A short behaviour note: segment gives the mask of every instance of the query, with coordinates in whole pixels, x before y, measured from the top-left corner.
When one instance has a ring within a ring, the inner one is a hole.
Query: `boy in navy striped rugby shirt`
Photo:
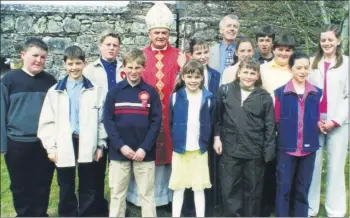
[[[141,75],[144,70],[145,62],[145,56],[141,50],[130,50],[123,58],[123,65],[126,78],[108,91],[104,107],[104,125],[110,141],[109,151],[110,157],[109,178],[111,198],[110,203],[110,217],[125,217],[126,201],[126,197],[132,166],[141,199],[142,217],[156,217],[156,209],[154,195],[155,163],[155,143],[160,129],[162,118],[162,107],[159,95],[155,89],[141,79]]]

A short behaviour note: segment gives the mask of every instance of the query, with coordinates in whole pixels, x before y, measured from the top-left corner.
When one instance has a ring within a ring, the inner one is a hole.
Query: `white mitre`
[[[169,8],[163,3],[162,2],[158,2],[153,6],[151,7],[146,16],[145,19],[148,30],[150,30],[154,28],[166,28],[170,30],[172,24],[174,20],[173,15]]]

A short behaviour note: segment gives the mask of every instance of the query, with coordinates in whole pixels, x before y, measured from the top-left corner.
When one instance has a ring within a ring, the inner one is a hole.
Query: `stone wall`
[[[107,28],[115,29],[121,36],[121,45],[120,52],[124,51],[128,48],[141,48],[149,44],[149,40],[145,23],[144,18],[147,12],[153,4],[151,3],[135,4],[130,4],[126,7],[108,7],[98,6],[90,7],[86,6],[66,7],[59,6],[7,5],[1,5],[1,57],[8,57],[20,53],[16,46],[24,41],[25,38],[34,36],[41,37],[48,45],[49,49],[49,53],[46,65],[46,70],[58,77],[64,76],[64,69],[62,63],[62,55],[66,47],[73,44],[81,46],[87,54],[88,61],[93,61],[99,56],[98,43],[98,37],[101,32]],[[171,42],[175,47],[176,35],[176,23],[174,22],[171,35]],[[168,5],[174,12],[175,10],[175,5]]]
[[[73,6],[11,5],[1,5],[1,59],[19,54],[18,46],[28,37],[35,36],[42,37],[47,43],[49,47],[49,54],[46,66],[46,70],[58,77],[64,75],[62,56],[64,49],[71,44],[77,44],[85,50],[89,61],[92,61],[98,57],[98,34],[106,28],[113,28],[122,36],[120,52],[124,51],[128,48],[142,48],[149,44],[149,40],[144,19],[147,12],[154,3],[144,2],[132,2],[125,7],[83,6]],[[291,1],[286,3],[270,1],[266,2],[254,1],[196,1],[192,2],[186,1],[181,1],[185,9],[179,16],[179,28],[177,33],[177,22],[173,24],[171,32],[171,44],[175,46],[182,41],[183,31],[186,31],[186,46],[190,37],[201,37],[206,39],[210,44],[221,41],[218,25],[221,18],[230,12],[239,16],[241,22],[240,35],[254,38],[254,32],[260,25],[269,24],[273,26],[277,32],[292,32],[298,43],[298,49],[305,49],[310,52],[314,51],[316,45],[308,42],[308,38],[317,42],[317,29],[320,25],[318,20],[320,15],[314,12],[315,19],[311,21],[305,9],[305,3],[309,10],[315,11],[317,7],[315,1],[301,1],[296,3]],[[342,2],[326,5],[332,21],[339,24],[344,16],[345,11]],[[175,4],[168,4],[174,15],[176,21],[178,14]],[[305,27],[308,31],[308,37],[305,36]],[[288,7],[294,12],[293,17]],[[186,28],[181,28],[183,22]]]

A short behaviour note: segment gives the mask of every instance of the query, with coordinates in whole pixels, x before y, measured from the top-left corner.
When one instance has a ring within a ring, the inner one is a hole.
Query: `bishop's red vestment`
[[[172,144],[169,126],[169,116],[168,109],[170,96],[172,93],[176,80],[177,73],[181,70],[180,69],[177,63],[177,59],[179,51],[177,48],[172,47],[168,44],[166,50],[156,50],[152,51],[151,45],[143,49],[143,51],[146,57],[146,63],[145,70],[142,76],[144,81],[156,88],[160,96],[162,104],[162,110],[163,114],[162,125],[159,135],[156,142],[156,159],[155,163],[159,165],[166,164],[170,164],[172,157]]]

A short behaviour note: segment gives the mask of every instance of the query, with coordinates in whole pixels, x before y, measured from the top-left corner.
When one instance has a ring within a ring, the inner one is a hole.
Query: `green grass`
[[[12,217],[16,216],[13,206],[12,195],[9,189],[9,184],[10,184],[7,170],[3,155],[1,157],[1,195],[0,199],[1,205],[1,217]],[[50,200],[48,212],[49,216],[58,216],[57,208],[58,204],[58,188],[56,176],[55,172],[51,188]],[[325,217],[326,213],[324,207],[326,182],[325,181],[325,169],[326,163],[324,163],[322,179],[321,204],[319,215],[321,217]],[[349,158],[347,159],[345,170],[346,175],[347,199],[347,205],[349,205]],[[129,216],[134,216],[132,217],[140,216],[140,209],[137,207],[128,204],[128,210]],[[157,208],[157,212],[158,216],[171,216],[171,213],[166,212],[164,208]],[[109,199],[108,174],[107,174],[105,182],[105,193],[106,199]],[[347,212],[346,217],[349,217],[349,208],[347,208]]]

